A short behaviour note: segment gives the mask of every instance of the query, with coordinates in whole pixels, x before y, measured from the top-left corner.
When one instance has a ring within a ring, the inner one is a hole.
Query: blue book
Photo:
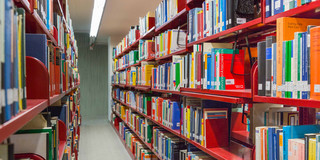
[[[265,11],[266,9],[265,13],[266,15],[264,16],[269,17],[271,16],[271,0],[267,0],[265,1],[266,5]]]
[[[216,70],[215,65],[216,67],[215,62],[215,50],[216,49],[212,48],[211,53],[211,73],[212,71],[211,76],[211,88],[212,90],[216,89],[215,82],[215,74]]]
[[[11,36],[12,32],[11,28],[12,18],[13,6],[12,1],[5,1],[5,22],[4,26],[5,30],[4,33],[5,39],[4,43],[5,51],[4,59],[5,57],[4,70],[4,80],[5,102],[5,106],[4,111],[5,111],[4,116],[4,121],[7,121],[11,119],[12,113],[12,107],[13,105],[12,98],[9,99],[9,96],[10,98],[12,94],[11,81],[12,68],[11,67],[12,63],[11,58],[11,48]]]
[[[273,138],[275,131],[276,128],[272,127],[271,127],[269,128],[268,129],[268,150],[269,160],[273,160],[274,156],[273,155],[275,154],[273,149],[274,147],[274,138]]]
[[[48,61],[47,44],[47,39],[45,34],[26,34],[26,56],[29,56],[34,57],[41,61],[47,68],[48,70]]]
[[[167,14],[168,10],[167,12],[168,8],[168,0],[163,1],[165,2],[164,5],[164,12],[165,18],[164,23],[168,21],[168,15]]]
[[[283,0],[274,0],[274,5],[273,3],[274,7],[274,15],[278,14],[283,12]]]
[[[205,1],[204,0],[202,7],[203,5],[203,37],[206,37],[206,31],[207,27],[206,29],[207,25],[205,24],[207,24],[206,19],[207,14],[206,16],[206,10],[207,6]]]
[[[283,148],[284,160],[288,160],[288,141],[289,139],[300,138],[304,138],[304,135],[308,133],[319,133],[320,129],[320,125],[299,125],[295,126],[283,126]]]
[[[172,128],[173,130],[177,130],[180,129],[180,107],[178,102],[171,102],[172,112]]]
[[[189,36],[188,38],[189,42],[193,42],[194,41],[193,37],[194,31],[194,24],[193,26],[194,22],[193,23],[194,19],[194,13],[195,9],[193,9],[189,11],[189,16],[188,14],[189,20],[189,33],[190,31]]]
[[[221,31],[225,31],[226,29],[226,11],[227,13],[226,8],[226,0],[222,0],[220,1],[221,5],[221,10],[219,11],[223,13],[222,14],[221,21],[222,19],[221,24]]]
[[[307,51],[307,32],[303,32],[302,35],[302,57],[301,61],[302,65],[302,82],[303,86],[307,86],[308,85],[308,81],[309,67],[308,69],[309,58]],[[309,91],[302,91],[302,99],[309,99]],[[305,88],[307,87],[302,87]]]
[[[47,7],[46,11],[47,9],[46,17],[47,15],[46,20],[46,26],[49,31],[50,31],[50,25],[51,27],[50,20],[50,16],[51,12],[54,12],[50,10],[51,8],[50,4],[50,0],[47,0],[47,6],[45,7]]]
[[[211,72],[212,69],[211,63],[212,64],[211,58],[212,60],[211,52],[205,54],[207,54],[207,89],[211,89],[211,82],[212,70]]]
[[[15,42],[14,41],[13,45],[15,48],[13,54],[14,60],[13,58],[14,63],[12,71],[13,71],[13,78],[12,83],[13,81],[12,87],[14,92],[13,93],[14,100],[13,105],[13,115],[17,115],[15,114],[19,113],[19,100],[18,96],[19,82],[19,74],[18,67],[19,69],[18,60],[18,38],[14,38]],[[18,14],[16,10],[14,12],[14,18],[13,16],[14,22],[14,30],[18,30]],[[18,37],[17,32],[14,32],[14,37]]]
[[[279,154],[278,151],[279,146],[277,134],[277,130],[276,128],[273,134],[273,153],[272,158],[275,160],[277,160],[278,154]]]

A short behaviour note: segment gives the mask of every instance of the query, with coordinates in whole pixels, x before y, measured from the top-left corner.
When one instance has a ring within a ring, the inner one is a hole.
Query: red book
[[[149,26],[148,30],[149,30],[155,26],[155,17],[149,17]]]
[[[153,41],[148,41],[147,44],[147,49],[148,47],[147,54],[148,54],[147,59],[151,59],[155,57],[155,42]]]
[[[162,108],[163,98],[158,98],[158,122],[162,124]]]
[[[227,120],[228,110],[227,108],[205,108],[207,109],[203,109],[204,126],[205,146],[207,148],[221,147],[225,147],[229,145],[228,119]]]
[[[236,50],[236,53],[233,65],[233,73],[231,73],[232,57],[233,49],[220,49],[219,54],[219,77],[220,81],[219,90],[224,90],[241,89],[245,89],[245,87],[244,80],[245,76],[243,76],[244,72],[244,50]]]
[[[186,8],[186,0],[178,0],[178,6],[177,4],[178,12],[179,12]]]
[[[200,10],[197,14],[197,21],[198,19],[197,26],[197,40],[199,40],[201,36],[200,37],[201,33],[201,12]]]
[[[204,22],[203,17],[204,19],[203,9],[200,13],[200,37],[199,35],[200,39],[203,38],[204,28]]]
[[[149,116],[151,116],[152,108],[152,101],[147,101],[147,113],[145,113]]]

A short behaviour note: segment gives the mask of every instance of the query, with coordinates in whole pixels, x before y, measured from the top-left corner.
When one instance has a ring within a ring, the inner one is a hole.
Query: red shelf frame
[[[320,5],[320,1],[315,1],[303,5],[296,8],[292,9],[289,10],[264,19],[264,23],[276,23],[277,18],[286,17],[295,17],[306,18],[310,18],[319,17],[320,14],[319,9]]]
[[[186,54],[188,51],[187,47],[186,49],[185,49],[171,53],[164,56],[162,56],[154,59],[156,60],[156,61],[168,59],[172,57],[174,55],[179,55]]]
[[[147,92],[151,90],[151,86],[139,85],[138,85],[134,87],[136,90],[139,90]]]
[[[27,109],[24,110],[19,113],[14,117],[0,126],[0,142],[2,142],[11,135],[13,134],[21,128],[30,121],[37,115],[45,109],[48,105],[48,99],[27,99]]]
[[[151,88],[151,91],[156,92],[164,93],[168,93],[173,94],[180,95],[180,91],[176,91],[166,90],[157,89]]]
[[[132,160],[135,160],[135,158],[133,154],[129,148],[127,146],[125,142],[122,138],[119,132],[114,126],[111,121],[110,124],[115,131],[118,136],[120,140],[123,144],[130,156]]]
[[[207,42],[216,42],[226,38],[231,38],[235,36],[236,34],[234,33],[240,31],[242,32],[238,34],[245,35],[252,31],[252,32],[257,31],[261,31],[261,28],[265,25],[262,25],[262,18],[257,18],[248,22],[231,28],[213,35],[209,36],[193,42],[187,44],[187,47],[193,47],[193,45],[202,43]],[[259,27],[259,24],[261,24],[261,25]],[[254,31],[251,30],[254,29]]]
[[[232,90],[216,90],[202,89],[186,88],[181,87],[180,90],[182,92],[192,92],[204,94],[218,95],[223,96],[240,97],[247,98],[252,98],[251,89]]]
[[[138,47],[140,39],[137,39],[135,42],[125,49],[118,55],[114,58],[118,59],[121,58],[123,56],[127,53],[134,49],[136,49]]]
[[[20,3],[25,10],[29,13],[31,13],[31,9],[30,4],[28,0],[15,0],[16,3]]]
[[[188,12],[186,8],[185,8],[182,10],[175,16],[159,27],[155,29],[155,34],[157,35],[162,32],[167,31],[165,30],[176,28],[181,25],[187,22],[187,16]]]
[[[235,97],[224,96],[208,94],[199,93],[195,93],[191,92],[181,91],[180,95],[186,96],[198,98],[211,100],[215,101],[219,101],[224,102],[237,104],[252,103],[252,102],[251,98]]]
[[[141,37],[139,38],[142,39],[152,39],[154,35],[155,31],[155,26],[153,27]]]

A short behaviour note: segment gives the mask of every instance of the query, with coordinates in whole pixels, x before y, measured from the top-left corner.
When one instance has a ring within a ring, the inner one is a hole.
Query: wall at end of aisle
[[[91,51],[90,49],[89,42],[90,38],[88,33],[74,33],[77,40],[79,55],[79,68],[80,78],[81,98],[80,102],[81,108],[81,114],[84,119],[88,118],[97,118],[101,117],[106,118],[106,115],[108,115],[108,110],[107,103],[109,105],[107,95],[108,97],[108,92],[110,85],[108,85],[108,44],[102,45],[95,45]]]

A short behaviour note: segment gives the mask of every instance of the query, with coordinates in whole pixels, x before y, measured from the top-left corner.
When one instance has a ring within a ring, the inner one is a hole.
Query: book
[[[294,32],[306,32],[307,30],[307,26],[310,25],[319,25],[320,21],[319,21],[312,19],[296,18],[285,17],[277,19],[277,68],[277,86],[281,86],[284,85],[281,78],[283,73],[282,69],[283,61],[283,41],[288,41],[294,39]],[[277,97],[281,97],[281,90],[280,92],[278,88],[277,95]],[[299,25],[296,24],[299,23]]]
[[[263,42],[258,42],[258,75],[258,95],[261,96],[265,96],[266,90],[266,41],[261,41]]]
[[[266,60],[265,65],[266,63],[266,69],[265,73],[266,73],[265,95],[266,96],[271,96],[271,92],[272,74],[272,58],[273,60],[272,53],[272,44],[275,43],[276,43],[276,37],[274,36],[269,36],[267,37],[266,38]]]
[[[319,67],[317,61],[320,58],[317,53],[319,52],[318,48],[320,40],[319,42],[319,38],[320,36],[319,31],[319,27],[315,27],[315,28],[310,29],[310,83],[311,81],[310,88],[310,99],[319,100],[320,98],[320,82],[318,70]]]

